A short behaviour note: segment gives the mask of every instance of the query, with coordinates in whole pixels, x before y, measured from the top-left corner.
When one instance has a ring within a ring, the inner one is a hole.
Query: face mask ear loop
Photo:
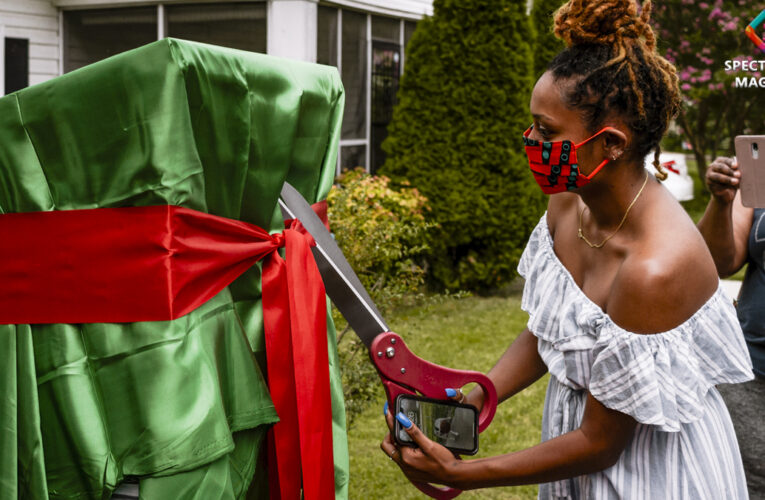
[[[588,180],[590,180],[611,160],[607,158],[601,162],[589,175],[585,176]]]
[[[577,149],[578,148],[597,137],[604,132],[608,130],[617,130],[612,127],[608,126],[609,127],[605,127],[590,137],[579,143],[574,145]]]
[[[585,144],[601,134],[607,130],[617,130],[612,127],[605,127],[593,135],[589,138],[575,145],[575,148],[579,148]],[[588,180],[591,180],[610,160],[607,158],[597,166],[589,175],[585,176]]]

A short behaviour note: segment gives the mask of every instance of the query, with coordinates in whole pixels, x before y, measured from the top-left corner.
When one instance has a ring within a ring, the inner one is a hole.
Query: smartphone
[[[478,450],[478,411],[474,406],[455,402],[450,400],[441,400],[402,394],[396,398],[396,413],[402,412],[430,439],[459,454],[474,455]],[[395,419],[394,439],[401,445],[417,447],[399,421]]]
[[[735,148],[737,161],[741,172],[740,187],[742,203],[745,207],[758,208],[765,208],[765,135],[735,137]]]

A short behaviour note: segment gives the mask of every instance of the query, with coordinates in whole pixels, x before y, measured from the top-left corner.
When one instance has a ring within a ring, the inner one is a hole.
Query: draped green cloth
[[[276,203],[282,183],[287,179],[312,203],[326,197],[334,177],[344,98],[341,81],[334,68],[166,38],[0,99],[0,209],[2,213],[171,204],[250,222],[274,232],[284,227]],[[199,309],[175,321],[114,324],[0,325],[0,386],[5,402],[0,408],[0,498],[108,498],[125,476],[140,476],[140,496],[146,500],[178,498],[218,499],[266,497],[264,435],[277,419],[265,381],[266,368],[259,264]],[[333,326],[330,318],[328,332],[332,402],[336,498],[347,498],[348,458],[344,411]]]

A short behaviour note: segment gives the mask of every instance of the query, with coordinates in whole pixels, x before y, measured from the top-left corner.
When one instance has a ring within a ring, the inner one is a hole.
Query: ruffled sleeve
[[[681,424],[695,421],[703,415],[705,407],[704,399],[710,388],[721,383],[737,383],[752,379],[752,366],[734,308],[720,288],[708,302],[683,324],[667,332],[648,335],[635,334],[620,328],[609,319],[605,323],[594,346],[589,390],[592,395],[607,407],[630,415],[642,424],[658,425],[661,431],[678,432]]]
[[[640,423],[659,426],[660,430],[671,432],[678,431],[683,423],[691,422],[701,417],[704,411],[704,399],[709,389],[718,383],[737,383],[752,379],[752,366],[734,308],[721,287],[694,315],[679,326],[667,332],[646,335],[633,333],[621,328],[596,304],[585,295],[555,254],[545,215],[534,230],[520,261],[518,271],[526,279],[521,306],[529,315],[528,328],[538,339],[538,350],[551,375],[564,385],[574,390],[587,390],[605,406],[632,416]]]

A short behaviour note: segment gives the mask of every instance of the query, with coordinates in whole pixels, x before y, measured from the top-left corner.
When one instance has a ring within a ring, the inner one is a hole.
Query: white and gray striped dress
[[[733,305],[720,288],[694,315],[681,325],[669,331],[651,335],[634,334],[619,327],[582,292],[555,254],[545,215],[534,229],[517,269],[526,280],[521,307],[530,315],[528,328],[538,339],[538,349],[551,374],[544,407],[542,441],[547,440],[578,428],[582,419],[587,390],[605,406],[632,416],[638,423],[632,438],[616,464],[600,472],[540,485],[539,499],[690,499],[694,500],[747,499],[748,495],[738,446],[728,412],[715,386],[720,383],[737,383],[752,379],[752,367]]]

